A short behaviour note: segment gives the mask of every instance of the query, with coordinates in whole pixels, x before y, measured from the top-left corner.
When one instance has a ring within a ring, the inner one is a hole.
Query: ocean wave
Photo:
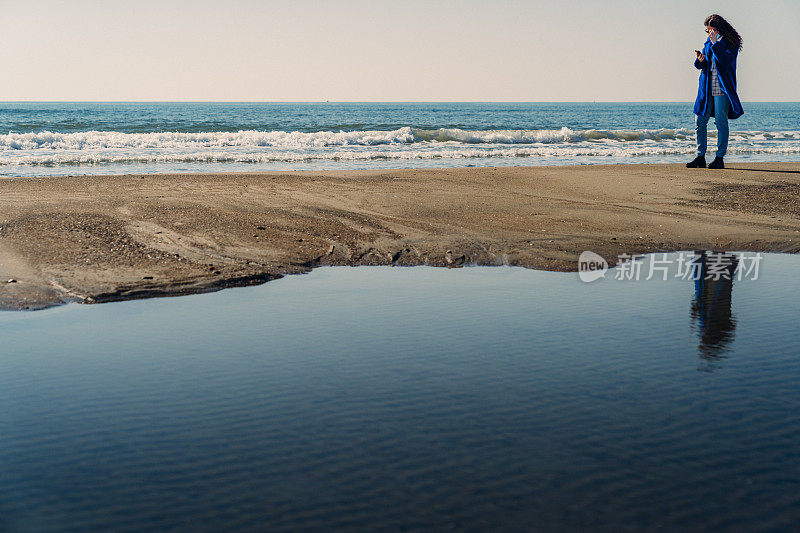
[[[330,131],[308,132],[269,131],[207,132],[196,133],[174,132],[125,133],[112,131],[95,131],[64,133],[46,131],[27,133],[9,133],[0,135],[0,151],[49,149],[56,150],[88,150],[122,148],[127,149],[163,149],[167,150],[240,147],[298,149],[337,147],[452,143],[509,145],[528,144],[532,145],[592,142],[638,142],[647,141],[660,142],[692,139],[695,131],[688,129],[617,130],[574,130],[569,128],[533,130],[466,130],[455,128],[424,129],[407,127],[387,131]],[[732,139],[764,141],[800,140],[800,131],[777,132],[732,132]]]
[[[430,160],[544,158],[628,158],[688,155],[694,151],[693,145],[686,144],[682,146],[658,146],[619,147],[591,145],[581,146],[553,146],[488,149],[464,147],[433,150],[338,150],[321,152],[303,151],[238,152],[232,151],[207,151],[176,153],[107,153],[85,152],[56,152],[28,154],[13,157],[0,155],[0,165],[31,165],[36,166],[157,163],[280,163],[400,160]],[[729,148],[729,153],[753,155],[761,154],[783,156],[800,154],[800,143],[792,146],[772,147],[740,146]]]
[[[640,157],[648,158],[688,154],[694,151],[694,131],[685,129],[623,130],[574,130],[566,127],[549,130],[469,130],[454,128],[426,129],[404,127],[389,131],[292,132],[274,131],[205,132],[201,133],[171,132],[132,133],[93,131],[74,133],[43,132],[0,135],[0,165],[58,165],[156,163],[276,163],[344,161],[524,158]],[[729,152],[742,154],[795,155],[800,153],[800,131],[745,131],[731,133]]]

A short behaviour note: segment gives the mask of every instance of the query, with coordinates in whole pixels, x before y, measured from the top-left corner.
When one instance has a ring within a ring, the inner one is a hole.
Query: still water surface
[[[683,279],[580,282],[577,275],[503,267],[454,269],[370,267],[323,268],[256,287],[187,297],[86,306],[70,305],[34,313],[0,313],[3,342],[0,369],[0,531],[285,530],[510,529],[587,530],[793,530],[800,521],[800,364],[798,256],[768,255],[757,278],[703,288]]]

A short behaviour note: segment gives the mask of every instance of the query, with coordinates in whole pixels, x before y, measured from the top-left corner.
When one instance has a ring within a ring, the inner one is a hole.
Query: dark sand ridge
[[[92,176],[0,179],[0,305],[5,308],[34,309],[66,301],[97,302],[201,292],[231,286],[260,283],[286,274],[304,272],[317,265],[512,265],[564,271],[577,269],[577,257],[584,249],[598,252],[613,264],[620,253],[708,249],[796,252],[800,249],[800,163],[734,163],[726,170],[687,169],[680,165],[635,165],[259,173],[233,174]]]

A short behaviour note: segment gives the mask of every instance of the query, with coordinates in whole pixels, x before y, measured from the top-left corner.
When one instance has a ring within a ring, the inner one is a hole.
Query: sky
[[[702,21],[710,13],[722,14],[741,34],[745,44],[738,61],[739,95],[742,101],[800,101],[800,0],[731,0],[708,2],[693,0],[563,0],[559,1],[517,0],[278,0],[122,0],[0,0],[0,101],[525,101],[694,101],[699,73],[691,64],[706,38]]]

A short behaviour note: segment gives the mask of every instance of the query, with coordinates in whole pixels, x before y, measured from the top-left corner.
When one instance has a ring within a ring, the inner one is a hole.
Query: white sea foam
[[[694,150],[694,130],[684,129],[622,130],[574,130],[566,127],[550,130],[467,130],[448,128],[429,130],[404,127],[389,131],[327,131],[315,132],[255,131],[186,133],[178,132],[129,133],[94,131],[71,133],[42,132],[28,133],[11,133],[0,135],[0,165],[57,165],[135,163],[224,163],[228,162],[247,163],[338,161],[466,159],[470,158],[511,158],[652,157],[689,154]],[[731,132],[730,153],[782,155],[800,154],[800,131],[765,132],[761,131]]]
[[[679,155],[690,153],[693,148],[677,149],[662,147],[616,149],[609,147],[552,147],[548,148],[515,148],[491,150],[463,148],[435,150],[371,151],[290,152],[240,153],[226,151],[209,151],[174,154],[140,154],[62,153],[31,154],[18,157],[0,156],[0,165],[70,165],[116,163],[247,163],[339,161],[404,160],[469,159],[514,158],[536,157],[541,158],[573,158],[592,157],[625,158]],[[782,148],[763,148],[759,149],[737,148],[729,149],[729,153],[740,154],[770,154],[777,155],[800,154],[800,145],[790,149]]]
[[[82,150],[96,148],[178,148],[194,146],[219,147],[249,146],[260,147],[311,148],[316,147],[358,145],[366,146],[415,142],[411,129],[407,127],[392,131],[311,132],[257,131],[253,130],[233,132],[207,132],[193,133],[171,132],[131,133],[96,131],[69,133],[59,133],[47,131],[32,133],[11,133],[0,136],[0,149],[33,149],[42,148]]]
[[[575,130],[565,127],[558,130],[465,130],[453,128],[445,128],[430,130],[405,127],[394,130],[386,131],[322,131],[318,132],[256,131],[183,133],[177,132],[125,133],[111,131],[95,131],[64,133],[47,131],[28,133],[11,133],[0,135],[0,150],[31,150],[40,148],[82,150],[100,148],[173,148],[194,146],[217,147],[239,147],[314,148],[334,146],[367,146],[400,144],[456,142],[470,144],[550,144],[605,140],[628,141],[684,139],[695,132],[686,129],[622,130]],[[777,132],[773,135],[789,133],[792,138],[800,138],[800,132]]]

